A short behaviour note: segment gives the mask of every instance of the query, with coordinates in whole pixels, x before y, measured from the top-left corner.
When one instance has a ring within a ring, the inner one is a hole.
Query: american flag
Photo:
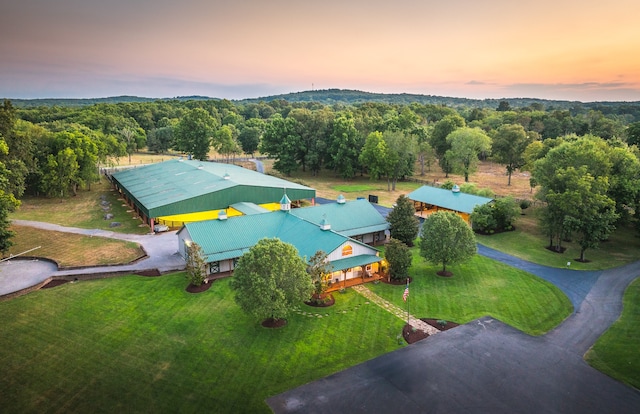
[[[407,284],[403,294],[403,301],[406,302],[408,298],[409,294],[409,285],[407,280]]]

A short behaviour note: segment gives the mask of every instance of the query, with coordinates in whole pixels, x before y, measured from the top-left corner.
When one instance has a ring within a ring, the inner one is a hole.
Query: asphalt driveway
[[[640,262],[619,268],[600,272],[581,287],[592,285],[574,313],[555,329],[543,336],[533,337],[490,317],[482,318],[322,379],[269,398],[266,403],[277,413],[493,413],[640,413],[640,392],[617,381],[592,368],[584,362],[583,355],[611,323],[619,317],[622,309],[622,296],[627,285],[640,274]],[[516,267],[529,265],[525,263],[516,263]]]

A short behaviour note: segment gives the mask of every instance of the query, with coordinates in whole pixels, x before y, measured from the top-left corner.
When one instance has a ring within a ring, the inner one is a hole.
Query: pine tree
[[[418,235],[419,227],[419,222],[415,215],[415,209],[412,201],[401,194],[396,201],[396,204],[387,217],[387,220],[390,224],[390,236],[404,243],[409,247],[413,246],[415,240]]]

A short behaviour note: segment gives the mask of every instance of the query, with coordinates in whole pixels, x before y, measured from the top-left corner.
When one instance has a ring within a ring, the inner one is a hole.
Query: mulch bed
[[[436,272],[437,275],[443,277],[452,277],[453,275],[453,273],[449,271],[440,271]]]
[[[332,294],[324,294],[317,298],[315,294],[314,293],[312,300],[305,302],[304,303],[309,306],[316,307],[327,307],[331,306],[335,304],[335,300]]]
[[[59,280],[52,280],[48,283],[41,287],[41,289],[44,289],[56,287],[64,284],[70,282],[67,280],[57,279]]]
[[[279,328],[284,326],[287,324],[287,320],[283,318],[277,319],[270,318],[263,320],[261,324],[263,327],[270,328]]]
[[[203,284],[199,286],[192,285],[194,284],[189,284],[186,289],[187,292],[192,293],[199,293],[203,292],[207,290],[211,287],[212,283],[212,282],[203,283]]]
[[[159,270],[157,269],[150,269],[148,270],[144,270],[136,272],[135,274],[141,276],[161,276],[161,274]]]
[[[408,344],[411,344],[426,338],[430,335],[416,328],[415,332],[409,324],[404,324],[402,336]],[[460,326],[457,323],[449,321],[447,323],[444,327],[437,323],[438,319],[426,318],[421,318],[422,321],[432,326],[441,331],[445,331]]]

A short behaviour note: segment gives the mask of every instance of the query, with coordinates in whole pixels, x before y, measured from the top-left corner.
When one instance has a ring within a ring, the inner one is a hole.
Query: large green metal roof
[[[284,211],[276,211],[268,213],[235,217],[224,220],[211,220],[186,224],[179,232],[188,231],[190,238],[201,246],[208,262],[223,260],[241,256],[259,241],[264,238],[276,238],[293,245],[298,249],[300,256],[308,259],[320,250],[329,253],[348,241],[354,243],[363,244],[330,230],[323,230],[317,225],[304,220]]]
[[[315,198],[315,189],[230,164],[216,163],[177,159],[148,165],[113,173],[112,178],[119,189],[129,197],[147,217],[156,217],[220,209],[239,202],[251,202],[257,204],[277,202],[281,199],[284,192],[293,200]]]
[[[405,196],[412,200],[429,204],[455,211],[471,214],[476,206],[485,204],[493,201],[491,198],[483,197],[450,190],[427,186],[422,186]]]
[[[291,210],[291,213],[299,217],[316,224],[320,224],[324,218],[332,229],[346,236],[351,236],[387,230],[389,228],[389,224],[375,208],[366,200],[356,200],[343,203],[332,203],[296,209]]]

